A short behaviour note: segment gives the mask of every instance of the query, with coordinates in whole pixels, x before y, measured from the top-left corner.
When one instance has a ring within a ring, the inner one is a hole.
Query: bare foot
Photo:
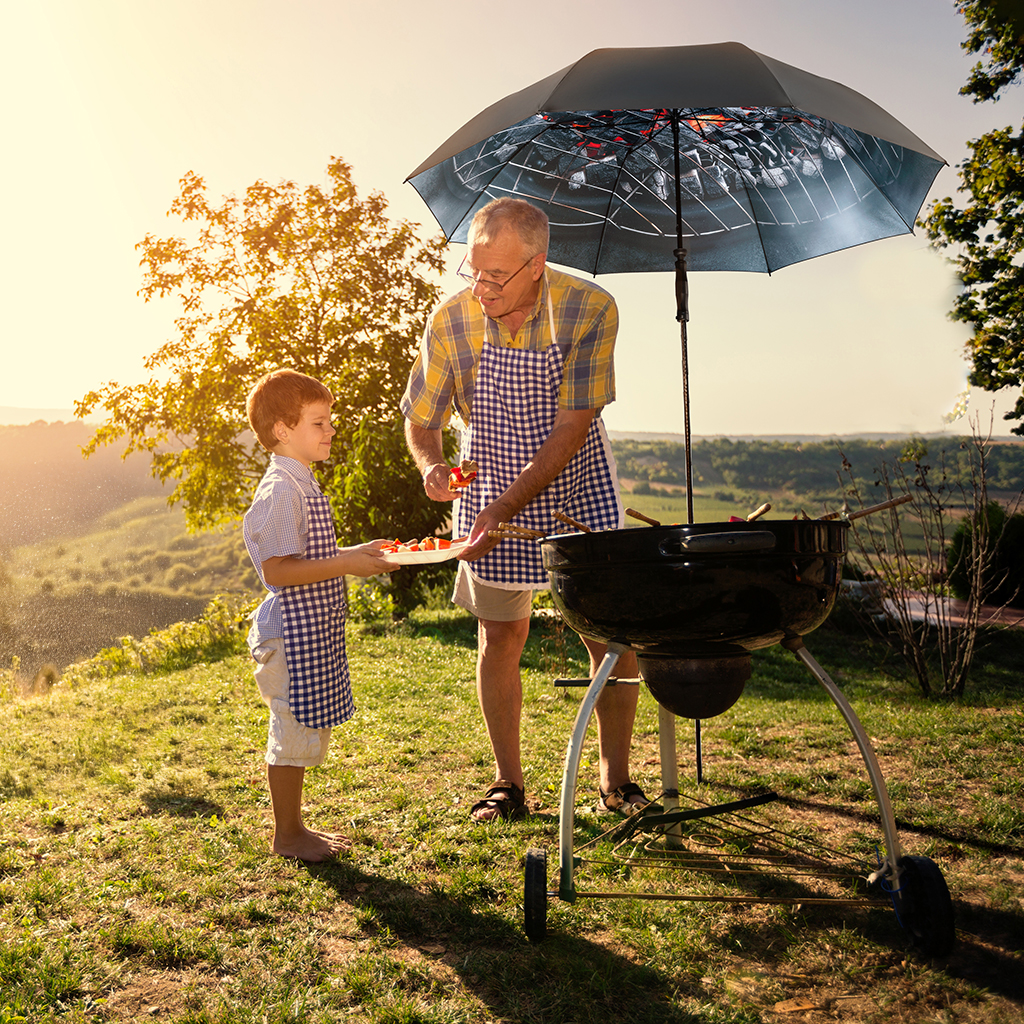
[[[343,849],[350,849],[352,845],[351,841],[348,837],[338,834],[326,832],[315,829],[309,829],[313,834],[329,840],[340,840]]]
[[[282,837],[275,835],[271,844],[272,853],[283,857],[297,859],[311,863],[320,863],[332,858],[352,844],[345,836],[313,831],[303,827],[302,831],[292,836]]]

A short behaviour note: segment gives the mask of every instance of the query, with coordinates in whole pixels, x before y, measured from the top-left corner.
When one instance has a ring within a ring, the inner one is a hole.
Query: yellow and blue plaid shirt
[[[563,376],[558,406],[572,410],[601,409],[615,399],[613,355],[619,318],[613,298],[599,286],[548,267],[535,306],[513,339],[507,326],[486,316],[470,289],[464,289],[449,298],[435,310],[412,368],[400,409],[412,423],[431,430],[447,427],[453,411],[469,424],[478,363],[485,337],[491,344],[535,351],[545,350],[552,342],[548,308],[548,289],[552,303],[555,332],[563,360]]]

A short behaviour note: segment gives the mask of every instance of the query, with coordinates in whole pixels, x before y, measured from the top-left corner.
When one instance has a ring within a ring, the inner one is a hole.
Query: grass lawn
[[[523,823],[473,825],[467,811],[491,776],[491,756],[474,694],[475,627],[469,618],[446,608],[390,628],[351,627],[350,652],[358,710],[354,721],[336,730],[328,764],[307,774],[306,799],[309,822],[348,834],[353,848],[335,863],[310,867],[268,854],[269,808],[262,758],[266,720],[245,658],[239,655],[174,671],[130,672],[6,701],[0,761],[0,1022],[155,1020],[217,1024],[354,1021],[394,1024],[665,1022],[716,1024],[767,1022],[1020,1022],[1024,1013],[1024,715],[1021,708],[1022,637],[1005,635],[983,655],[965,700],[956,704],[923,701],[887,651],[825,626],[806,645],[847,694],[871,737],[890,788],[905,852],[932,857],[944,871],[957,913],[958,942],[951,955],[931,962],[910,953],[891,907],[609,898],[548,901],[548,938],[533,945],[523,934],[523,869],[527,849],[546,848],[555,874],[562,762],[582,690],[552,688],[552,677],[585,674],[578,642],[548,618],[537,617],[525,660],[524,747],[531,815]],[[792,656],[777,648],[755,655],[754,678],[734,708],[703,725],[704,785],[696,786],[691,723],[678,721],[681,786],[687,798],[720,801],[772,788],[784,798],[762,811],[768,820],[869,870],[881,832],[863,761],[832,702]],[[623,862],[598,838],[580,872],[580,885],[626,895],[752,896],[777,884]],[[651,793],[660,787],[657,708],[644,689],[635,735],[634,776]],[[582,846],[608,825],[594,814],[596,743],[589,737],[577,793],[576,835]]]

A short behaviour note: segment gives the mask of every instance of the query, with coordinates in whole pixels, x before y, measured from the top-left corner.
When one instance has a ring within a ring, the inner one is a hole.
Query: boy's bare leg
[[[271,849],[275,854],[310,862],[321,862],[330,858],[350,845],[344,836],[310,830],[303,824],[301,809],[305,768],[300,766],[268,765],[267,773],[274,817],[274,833],[271,843]]]

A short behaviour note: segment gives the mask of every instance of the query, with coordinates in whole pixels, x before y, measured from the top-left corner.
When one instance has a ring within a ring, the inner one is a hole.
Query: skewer
[[[660,521],[651,518],[635,509],[628,507],[624,509],[625,514],[636,519],[644,522],[652,526],[661,526]]]
[[[904,504],[912,500],[914,495],[908,494],[850,513],[836,512],[828,513],[820,517],[821,520],[830,520],[842,518],[848,521],[860,518],[878,511]]]
[[[505,523],[500,523],[497,529],[489,531],[489,536],[501,538],[508,537],[516,537],[526,539],[541,539],[546,536],[545,532],[530,529],[513,524]]]
[[[746,521],[753,521],[771,510],[771,504],[766,502],[756,509],[746,517]]]
[[[592,532],[590,528],[584,524],[577,522],[561,512],[555,512],[554,517],[560,522],[564,524],[586,533]]]

